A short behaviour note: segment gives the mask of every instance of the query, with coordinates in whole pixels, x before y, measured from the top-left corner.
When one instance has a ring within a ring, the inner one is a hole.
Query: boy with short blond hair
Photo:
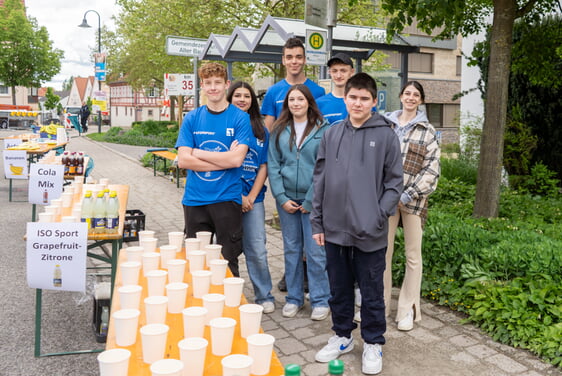
[[[217,243],[222,245],[222,255],[229,263],[229,267],[235,277],[239,275],[238,257],[242,252],[242,219],[241,202],[242,192],[241,167],[247,152],[250,138],[252,133],[249,115],[227,101],[226,92],[230,83],[225,67],[220,64],[212,62],[204,65],[199,69],[201,88],[208,98],[207,104],[191,111],[184,117],[176,144],[178,151],[178,167],[187,169],[185,192],[182,200],[185,222],[185,233],[187,237],[196,237],[197,231],[210,231],[215,234]]]

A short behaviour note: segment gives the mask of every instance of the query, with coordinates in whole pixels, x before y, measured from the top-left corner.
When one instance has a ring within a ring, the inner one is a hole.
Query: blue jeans
[[[332,243],[326,242],[325,246],[327,255],[327,267],[330,283],[330,287],[332,296],[329,301],[332,314],[333,329],[336,335],[351,338],[351,332],[358,326],[353,322],[354,312],[354,285],[356,281],[359,286],[362,300],[361,305],[361,335],[364,341],[369,344],[385,344],[384,334],[386,329],[385,304],[383,290],[383,275],[385,268],[385,258],[386,248],[370,252],[364,252],[355,247],[337,245]]]
[[[268,301],[274,302],[274,298],[271,293],[272,283],[268,265],[265,228],[265,211],[263,202],[255,203],[253,210],[242,214],[243,236],[243,251],[245,255],[248,273],[254,289],[255,301],[258,304]]]
[[[317,245],[312,236],[311,224],[309,218],[310,214],[305,214],[299,211],[292,214],[288,213],[277,203],[277,208],[281,225],[284,248],[285,272],[288,293],[285,301],[301,307],[304,303],[304,284],[303,253],[306,257],[307,271],[310,295],[310,301],[313,308],[318,307],[329,307],[328,301],[330,297],[329,283],[326,268],[326,254],[324,248]]]

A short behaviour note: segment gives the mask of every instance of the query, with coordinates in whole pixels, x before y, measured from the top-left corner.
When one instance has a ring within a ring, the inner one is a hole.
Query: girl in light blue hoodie
[[[330,295],[329,284],[326,271],[326,261],[325,250],[313,241],[309,216],[311,211],[313,190],[312,183],[317,151],[324,132],[329,126],[322,116],[309,89],[305,85],[297,84],[290,88],[284,101],[282,111],[272,129],[268,153],[268,173],[271,190],[276,202],[283,236],[285,265],[285,276],[288,292],[285,305],[282,312],[284,317],[294,317],[304,305],[304,281],[303,254],[307,259],[306,265],[312,310],[311,319],[316,320],[324,320],[330,313],[328,302]]]

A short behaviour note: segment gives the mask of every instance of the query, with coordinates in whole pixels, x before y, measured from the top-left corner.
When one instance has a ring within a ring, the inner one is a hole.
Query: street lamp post
[[[87,10],[84,14],[82,22],[78,27],[86,28],[90,28],[91,27],[88,23],[86,19],[86,15],[90,12],[92,12],[96,14],[98,18],[98,53],[102,54],[101,53],[101,18],[98,12],[94,10]],[[101,116],[101,108],[98,112],[98,133],[101,133],[101,125],[102,121]],[[98,76],[98,88],[100,92],[101,90],[101,81]]]

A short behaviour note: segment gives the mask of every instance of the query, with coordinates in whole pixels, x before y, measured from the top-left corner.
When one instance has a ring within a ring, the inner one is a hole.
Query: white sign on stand
[[[177,74],[165,73],[164,76],[164,94],[166,97],[171,96],[195,96],[195,74]]]
[[[4,150],[6,150],[6,149],[20,145],[23,141],[21,138],[8,138],[4,139]]]
[[[167,55],[183,56],[190,57],[198,57],[202,52],[207,43],[207,39],[195,38],[191,38],[175,36],[166,36],[166,51]]]
[[[30,166],[30,174],[29,189],[28,193],[29,203],[43,205],[48,205],[52,199],[61,197],[63,189],[64,169],[64,165],[56,165],[35,163]]]
[[[8,179],[28,179],[28,169],[27,154],[25,150],[3,150],[3,156],[5,177]]]
[[[327,48],[327,32],[322,30],[318,30],[306,29],[306,61],[308,65],[326,65],[328,53]]]
[[[27,224],[26,242],[27,268],[27,281],[30,288],[85,292],[87,249],[87,240],[88,232],[86,223],[47,223],[31,222]]]

